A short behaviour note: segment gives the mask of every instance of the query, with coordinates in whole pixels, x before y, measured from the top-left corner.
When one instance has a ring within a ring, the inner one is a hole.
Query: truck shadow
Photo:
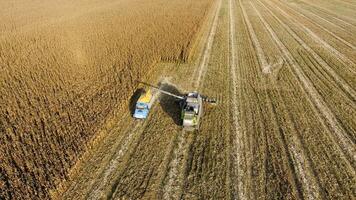
[[[129,103],[129,110],[131,115],[133,115],[135,111],[136,104],[142,93],[143,93],[146,91],[142,88],[138,88],[140,89],[137,89],[131,97]]]
[[[160,104],[164,112],[168,114],[173,120],[175,124],[180,125],[181,125],[181,110],[179,102],[181,100],[163,93],[161,93],[159,98]],[[183,92],[182,94],[174,85],[167,83],[160,83],[159,86],[161,89],[171,93],[179,96],[183,96]]]

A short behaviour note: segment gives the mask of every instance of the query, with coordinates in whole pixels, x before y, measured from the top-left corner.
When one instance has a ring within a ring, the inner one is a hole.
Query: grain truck
[[[134,118],[141,119],[146,119],[153,104],[155,99],[155,93],[153,93],[150,89],[148,90],[143,92],[136,103],[135,110],[133,116]]]

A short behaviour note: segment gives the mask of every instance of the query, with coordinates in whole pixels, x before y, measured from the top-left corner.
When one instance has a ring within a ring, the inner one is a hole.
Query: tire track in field
[[[134,127],[129,127],[125,130],[125,134],[119,142],[120,146],[116,147],[117,149],[111,157],[110,161],[102,171],[100,174],[103,175],[91,183],[91,187],[90,191],[86,195],[86,199],[100,199],[105,191],[107,186],[110,182],[110,178],[117,170],[117,166],[123,158],[128,152],[131,145],[139,142],[136,138],[140,138],[148,124],[147,118],[145,121],[140,121],[135,124]],[[150,111],[153,112],[156,107],[154,103]],[[153,101],[155,102],[158,94],[156,94]]]
[[[304,187],[303,187],[306,194],[304,195],[309,199],[319,199],[320,197],[318,184],[309,169],[310,169],[310,165],[309,164],[305,158],[305,154],[302,149],[301,147],[300,149],[301,144],[300,140],[294,134],[291,139],[292,139],[292,142],[288,144],[292,146],[286,150],[290,153],[290,154],[293,161],[295,170],[298,174],[300,180],[303,184]],[[241,5],[242,13],[246,12],[242,3],[239,5]],[[248,18],[246,14],[244,14],[246,19],[247,18]]]
[[[329,139],[335,144],[336,144],[336,148],[339,150],[340,154],[340,155],[344,160],[345,161],[348,168],[353,168],[352,166],[355,159],[352,159],[351,153],[346,150],[345,151],[345,146],[343,142],[343,138],[339,138],[338,135],[332,134],[333,133],[329,131],[328,134],[327,133]],[[309,57],[304,54],[299,53],[300,58],[306,63],[307,63],[306,60],[309,60],[309,62],[313,63],[311,67],[318,68],[310,59]],[[325,119],[322,118],[321,115],[317,115],[319,121],[325,130],[330,130],[325,122]],[[313,112],[317,113],[321,113],[320,112],[314,105],[312,108]],[[314,104],[309,98],[308,100],[311,105],[313,105]]]
[[[323,46],[333,55],[337,56],[337,59],[343,63],[347,65],[356,66],[354,62],[346,56],[337,50],[326,42],[303,24],[294,19],[288,14],[279,7],[275,5],[276,9],[278,9],[285,17],[291,21],[294,21],[294,23],[299,25],[299,27],[302,27],[305,31],[309,35],[322,46]],[[354,69],[352,72],[355,73]]]
[[[346,28],[347,27],[354,28],[353,25],[348,23],[341,20],[341,21],[335,17],[330,15],[331,14],[325,13],[323,14],[316,11],[313,12],[313,11],[307,9],[300,6],[299,8],[321,19],[322,19],[327,22],[331,24],[335,24],[333,25],[336,26],[340,28],[346,32],[352,35],[353,33],[353,31]],[[329,21],[331,20],[329,19],[327,19],[328,17],[334,19],[335,21]],[[340,24],[336,24],[338,23],[336,21],[340,22],[342,23]]]
[[[311,90],[309,92],[313,99],[315,105],[320,111],[323,116],[327,119],[333,130],[332,130],[336,135],[336,140],[340,146],[344,151],[349,158],[352,164],[356,159],[356,151],[351,140],[348,136],[344,134],[345,132],[342,127],[337,121],[336,117],[335,117],[330,109],[322,99],[313,86],[313,90],[316,95],[312,95]],[[273,12],[262,3],[258,0],[262,5],[262,6],[266,8],[272,16],[274,16],[277,21],[288,30],[294,39],[295,39],[307,50],[308,50],[307,46],[292,30],[277,17],[273,13]],[[341,83],[345,90],[351,95],[354,101],[356,96],[354,90],[346,84],[346,82],[343,83],[341,78],[338,78],[337,74],[331,69],[328,69],[329,73],[334,76],[333,78]],[[310,52],[313,56],[321,65],[327,69],[329,68],[327,63],[322,59],[314,52],[309,48]],[[310,86],[314,85],[308,80]],[[316,97],[320,99],[320,101],[316,101]],[[292,62],[296,63],[295,59],[292,57],[294,61]],[[270,27],[269,30],[273,31]],[[305,76],[304,74],[303,72],[303,76]],[[268,24],[265,25],[269,26]]]
[[[137,131],[142,125],[145,126],[144,122],[140,121],[131,129],[127,130],[125,134],[126,136],[122,139],[120,143],[123,142],[123,144],[119,147],[117,152],[110,161],[110,162],[103,171],[102,173],[103,177],[100,183],[99,182],[100,185],[95,187],[95,185],[92,186],[91,191],[87,196],[86,199],[92,200],[99,199],[100,199],[102,192],[106,189],[104,188],[108,182],[108,177],[113,174],[114,171],[117,170],[117,166],[120,162],[128,150],[129,147],[135,137],[139,136],[142,131]]]
[[[306,11],[313,15],[325,20],[326,21],[332,24],[335,24],[335,26],[339,27],[349,34],[351,34],[352,35],[355,28],[356,26],[353,26],[353,25],[346,22],[337,18],[337,17],[332,16],[332,15],[325,12],[323,13],[324,12],[319,13],[318,11],[312,11],[301,7],[301,9]],[[329,21],[331,20],[326,18],[330,18],[336,20],[334,21]],[[349,29],[354,29],[352,30]]]
[[[205,47],[206,47],[205,43],[204,46],[203,44],[200,52],[199,50],[199,55],[194,65],[200,65],[198,64],[202,61]],[[198,67],[195,67],[191,77],[190,76],[190,80],[189,80],[193,87],[194,87],[195,81],[194,83],[194,78],[198,76]],[[207,31],[203,33],[201,35],[202,38],[205,38],[201,40],[207,40],[207,39],[209,36],[210,32],[208,31]],[[214,21],[215,13],[213,13],[212,16],[212,21]],[[209,23],[208,21],[207,25]]]
[[[235,45],[235,19],[234,10],[232,2],[234,0],[229,0],[229,5],[230,39],[229,46],[230,48],[229,61],[232,79],[232,86],[233,90],[232,99],[233,125],[235,133],[235,137],[233,137],[233,151],[234,155],[231,157],[235,158],[233,169],[237,172],[233,173],[238,175],[237,177],[233,177],[237,180],[229,182],[233,183],[233,187],[232,198],[236,199],[247,200],[247,193],[243,178],[245,177],[244,172],[242,169],[243,156],[242,153],[242,139],[241,126],[239,122],[239,117],[240,115],[239,110],[239,106],[237,97],[239,96],[239,91],[238,93],[237,89],[241,84],[237,81],[242,79],[241,77],[237,77],[237,59]],[[241,1],[239,1],[239,2],[241,6]]]
[[[286,141],[286,131],[276,130],[274,136],[276,138],[276,142],[280,149],[282,164],[282,166],[286,169],[286,173],[291,179],[290,183],[292,188],[292,192],[297,196],[297,199],[302,199],[303,195],[300,187],[298,187],[298,178],[297,174],[298,171],[295,166],[297,165],[293,159],[293,151],[290,151],[288,147],[289,142]],[[296,134],[295,128],[294,124],[291,119],[290,114],[285,108],[286,104],[281,96],[280,91],[277,89],[275,94],[271,93],[267,94],[268,109],[269,108],[273,118],[272,122],[274,125],[274,127],[283,127],[281,128],[293,127],[294,134]],[[289,125],[288,126],[284,123],[282,123],[286,121],[281,122],[278,118],[278,113],[276,105],[271,100],[276,98],[281,100],[280,108],[284,110],[280,113],[286,113],[286,120],[288,124],[293,124],[293,126]],[[274,138],[269,138],[272,139]]]
[[[354,7],[355,5],[351,3],[341,0],[333,0],[335,1],[331,0],[332,1],[325,0],[327,1],[322,0],[322,2],[325,2],[330,5],[330,4],[334,4],[332,5],[335,6],[335,4],[341,8],[344,9],[354,9],[349,7]],[[319,2],[320,4],[320,1]]]
[[[190,147],[195,139],[190,140],[192,141],[187,143],[186,139],[189,134],[183,130],[177,137],[178,144],[177,148],[173,152],[173,158],[169,164],[170,167],[165,178],[168,178],[167,183],[163,186],[162,197],[164,199],[179,199],[182,193],[183,187],[185,183],[186,176],[184,171],[188,163],[187,159]],[[219,0],[218,5],[216,9],[215,14],[213,21],[204,51],[201,62],[199,64],[198,76],[194,84],[194,89],[196,90],[200,87],[202,78],[204,78],[206,70],[208,64],[215,35],[218,22],[219,15],[222,1]]]
[[[311,18],[306,17],[303,13],[297,12],[296,13],[316,26],[320,28],[324,31],[328,33],[338,40],[342,43],[354,50],[356,50],[356,47],[352,44],[335,34],[326,28],[310,19]],[[304,25],[301,27],[306,28]],[[289,15],[287,15],[291,18],[293,18]],[[276,3],[272,3],[275,5],[276,5]],[[299,24],[303,25],[300,23],[299,23]],[[292,10],[295,12],[293,9]],[[293,20],[296,21],[298,20]]]
[[[129,150],[130,145],[131,145],[135,142],[137,143],[134,138],[139,138],[142,133],[147,125],[147,120],[143,121],[134,122],[127,127],[123,131],[123,136],[115,142],[108,148],[107,152],[111,154],[110,159],[107,163],[104,163],[104,167],[99,169],[98,175],[90,180],[88,186],[85,188],[89,188],[89,190],[84,190],[86,191],[82,193],[85,195],[85,199],[100,199],[105,191],[107,186],[110,182],[110,179],[113,175],[117,169],[117,166]],[[127,114],[119,121],[125,121],[131,114]],[[153,112],[156,106],[152,106],[151,112]],[[153,97],[155,102],[157,95]],[[113,148],[116,151],[112,152]],[[111,131],[117,131],[116,129]]]
[[[257,56],[260,62],[262,69],[261,69],[263,73],[269,73],[271,72],[271,68],[272,66],[267,63],[266,57],[263,50],[262,49],[256,34],[252,26],[250,21],[245,12],[244,9],[242,9],[242,13],[244,17],[248,30],[249,34],[251,38],[256,51],[257,51]]]
[[[332,18],[336,19],[336,20],[346,24],[353,27],[356,27],[356,25],[353,24],[338,17],[337,18],[338,14],[332,12],[328,9],[324,8],[319,7],[321,6],[316,6],[316,5],[309,2],[310,1],[300,0],[301,1],[305,4],[310,6],[311,7],[312,7],[325,13],[331,15]],[[351,20],[349,19],[351,18],[349,18],[345,16],[344,15],[345,19]],[[352,19],[351,21],[353,21]]]
[[[347,0],[336,0],[342,4],[344,4],[343,7],[349,9],[356,9],[356,5],[354,0],[351,1],[353,2],[351,2]],[[332,0],[327,1],[331,4],[335,3],[336,2],[332,2],[334,1]]]
[[[277,69],[283,64],[283,59],[281,58],[280,57],[279,61],[273,64],[268,64],[265,54],[261,46],[256,34],[250,21],[244,10],[242,10],[242,11],[248,30],[250,36],[254,45],[255,49],[257,52],[257,56],[260,62],[262,68],[262,72],[265,74],[267,74],[271,73],[274,68],[278,68]]]
[[[330,125],[329,127],[333,133],[335,133],[337,140],[339,140],[343,150],[344,150],[350,159],[350,162],[355,162],[356,158],[356,151],[354,147],[353,143],[347,135],[345,135],[345,131],[339,124],[336,118],[330,109],[322,99],[310,80],[306,76],[303,72],[298,65],[296,60],[287,48],[278,37],[269,24],[265,20],[261,15],[259,11],[254,7],[258,16],[262,22],[281,51],[292,68],[292,70],[302,85],[304,90],[309,96],[311,99],[312,105],[315,106],[318,111],[316,113],[320,119],[325,118],[325,120],[321,120],[322,123],[326,123]]]
[[[296,6],[293,6],[287,3],[283,5],[285,5],[287,6],[295,12],[299,13],[299,14],[304,16],[304,17],[309,19],[309,17],[302,13],[301,10],[302,10],[310,15],[311,15],[315,18],[318,18],[323,21],[339,29],[344,32],[348,32],[347,33],[352,35],[353,33],[349,30],[346,29],[338,24],[336,24],[316,14],[304,8]],[[316,23],[314,24],[319,24],[317,23]]]
[[[76,181],[73,181],[71,185],[69,185],[67,189],[63,192],[62,197],[64,199],[72,198],[74,192],[79,190],[87,192],[89,190],[88,189],[92,188],[95,183],[96,179],[99,174],[102,174],[104,169],[99,168],[98,170],[99,172],[97,173],[93,172],[93,175],[90,175],[82,177]],[[105,162],[99,158],[95,157],[90,157],[90,159],[88,159],[87,163],[83,163],[85,164],[83,170],[84,172],[88,171],[87,167],[91,167],[89,170],[91,171],[92,165],[92,163]],[[119,146],[122,142],[124,137],[126,137],[126,134],[123,134],[112,146],[113,148],[109,150],[111,154],[111,150],[119,147]],[[130,115],[126,112],[123,117],[119,120],[118,124],[120,124]],[[116,126],[107,134],[112,137],[113,131],[115,131],[117,127]],[[129,126],[125,128],[124,133],[128,132],[130,126]],[[98,149],[99,152],[103,151],[102,148],[106,148],[101,146]],[[91,154],[95,154],[97,151],[93,152],[88,152]],[[109,156],[112,157],[114,153],[113,153]],[[83,173],[79,173],[80,176]],[[134,122],[130,122],[128,123],[132,123]]]
[[[221,7],[221,0],[219,0],[218,7],[216,11],[213,23],[209,34],[205,50],[204,51],[203,57],[201,62],[199,66],[198,76],[195,82],[194,87],[196,89],[200,88],[201,78],[205,76],[202,74],[206,72],[206,68],[208,64],[210,57],[212,46],[216,32],[217,24],[219,16],[219,12]]]
[[[177,146],[173,151],[172,158],[173,156],[173,158],[169,164],[169,170],[166,178],[168,179],[166,184],[164,185],[163,190],[163,194],[162,198],[165,199],[180,199],[183,191],[183,187],[185,180],[185,170],[187,161],[186,158],[188,155],[191,142],[187,142],[188,137],[189,137],[187,132],[183,130],[177,137]]]
[[[304,191],[307,199],[320,199],[319,188],[316,187],[317,185],[315,178],[308,173],[308,169],[310,165],[305,158],[304,152],[300,147],[300,142],[298,138],[292,137],[292,141],[290,144],[291,147],[289,149],[295,162],[295,167],[301,182]],[[253,4],[252,5],[257,15],[264,25],[274,40],[285,56],[286,58],[295,69],[295,70],[302,81],[306,88],[311,88],[312,86],[308,83],[306,79],[296,64],[294,59],[288,50],[275,34],[274,32],[268,24],[262,17],[259,11],[255,8]],[[316,94],[314,90],[312,94]]]
[[[346,5],[344,5],[345,7],[350,6],[356,8],[356,5],[352,3],[345,1],[338,1],[340,2]]]
[[[323,58],[322,58],[309,46],[287,25],[271,11],[268,7],[264,5],[261,1],[257,0],[281,25],[285,28],[288,32],[305,50],[312,55],[317,62],[329,73],[334,80],[341,84],[343,90],[347,93],[352,97],[355,102],[356,99],[356,94],[354,89],[342,78],[330,67],[328,63],[325,62]],[[254,7],[252,3],[250,4]]]

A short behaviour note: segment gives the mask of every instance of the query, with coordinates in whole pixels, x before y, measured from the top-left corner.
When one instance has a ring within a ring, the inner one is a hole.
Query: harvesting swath
[[[190,92],[183,96],[180,96],[164,90],[154,85],[140,81],[138,82],[148,86],[154,90],[173,97],[179,100],[178,103],[181,109],[181,120],[182,120],[181,124],[184,130],[192,131],[199,130],[200,123],[203,112],[203,102],[211,103],[212,104],[216,104],[216,100],[201,95],[197,92]],[[153,103],[155,98],[156,94],[152,94],[149,89],[148,92],[143,93],[138,101],[136,105],[135,113],[134,113],[133,117],[142,119],[146,118]]]

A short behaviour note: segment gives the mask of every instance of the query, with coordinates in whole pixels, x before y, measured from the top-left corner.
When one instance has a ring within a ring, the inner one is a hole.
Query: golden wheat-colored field
[[[356,3],[350,0],[175,0],[168,2],[162,0],[108,1],[81,0],[77,2],[64,1],[28,2],[23,0],[4,3],[0,10],[1,25],[0,50],[0,118],[0,157],[0,199],[223,199],[354,199],[356,195],[356,91],[356,15],[354,11]],[[134,120],[131,115],[136,93],[143,86],[135,83],[136,79],[146,81],[178,95],[194,90],[218,100],[217,105],[204,104],[204,112],[199,131],[189,132],[182,130],[179,117],[180,109],[174,98],[161,94],[146,120]]]
[[[0,165],[0,199],[32,199],[36,198],[47,199],[49,190],[55,188],[60,182],[68,177],[68,171],[88,147],[91,140],[97,136],[100,128],[108,117],[126,108],[127,102],[136,86],[135,80],[151,73],[154,64],[161,61],[174,62],[183,62],[189,60],[189,52],[194,51],[194,42],[201,23],[209,11],[211,1],[169,1],[157,0],[149,1],[109,0],[99,1],[95,0],[67,1],[54,0],[46,1],[33,1],[17,0],[0,2]]]
[[[315,5],[310,1],[243,0],[216,0],[208,21],[203,27],[205,33],[201,37],[198,60],[187,64],[159,64],[147,81],[154,83],[162,82],[163,77],[164,88],[176,94],[196,90],[219,100],[216,106],[206,105],[200,130],[192,133],[184,131],[177,125],[179,110],[172,99],[162,95],[159,103],[155,105],[146,121],[134,121],[128,113],[115,123],[108,131],[110,135],[89,151],[87,158],[82,160],[72,178],[55,197],[67,199],[77,198],[82,199],[352,199],[355,194],[355,94],[355,42],[353,21],[347,18],[352,15],[351,9],[339,4],[335,10],[327,9],[329,2],[319,2]]]

